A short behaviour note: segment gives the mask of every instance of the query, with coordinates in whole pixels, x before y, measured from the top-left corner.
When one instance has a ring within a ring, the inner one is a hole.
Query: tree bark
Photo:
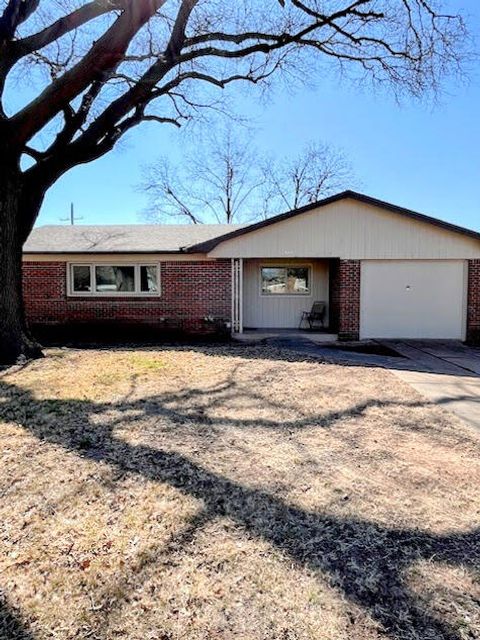
[[[31,335],[27,325],[24,308],[22,285],[22,247],[30,230],[29,220],[34,221],[42,202],[35,203],[30,194],[25,194],[19,169],[7,169],[3,166],[4,172],[0,180],[0,364],[12,364],[23,356],[28,359],[41,357],[43,355],[40,346]]]

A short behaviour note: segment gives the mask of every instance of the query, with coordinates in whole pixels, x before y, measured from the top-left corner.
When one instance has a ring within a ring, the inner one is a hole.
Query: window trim
[[[274,263],[270,264],[261,264],[259,268],[259,293],[262,298],[297,298],[301,297],[306,298],[313,296],[312,283],[313,266],[312,263],[294,263],[282,264]],[[305,293],[266,293],[263,291],[262,280],[262,270],[265,268],[273,268],[271,269],[280,268],[284,269],[295,268],[308,268],[309,290]]]
[[[135,298],[139,297],[148,298],[161,296],[161,270],[159,262],[146,261],[132,262],[124,262],[120,260],[108,262],[71,262],[67,263],[67,297],[109,298]],[[134,267],[134,291],[116,291],[100,292],[95,290],[95,279],[96,267],[110,267],[109,266]],[[144,266],[156,266],[158,287],[158,291],[154,292],[143,292],[139,289],[141,285],[140,268]],[[79,292],[74,290],[73,281],[73,268],[77,266],[89,267],[90,271],[90,279],[92,290]]]

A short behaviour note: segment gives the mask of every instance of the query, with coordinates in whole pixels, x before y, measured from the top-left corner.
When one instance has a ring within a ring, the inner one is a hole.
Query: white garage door
[[[407,261],[363,261],[361,273],[361,322],[360,333],[362,338],[402,338],[465,339],[466,262],[462,261]]]

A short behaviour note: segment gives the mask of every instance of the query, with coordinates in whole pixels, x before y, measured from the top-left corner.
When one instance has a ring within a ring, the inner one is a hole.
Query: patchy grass
[[[385,371],[291,360],[280,352],[264,348],[216,348],[84,351],[51,349],[49,357],[0,376],[0,592],[0,639],[131,639],[380,640],[465,640],[480,637],[480,537],[479,533],[480,439],[456,418],[431,405]]]

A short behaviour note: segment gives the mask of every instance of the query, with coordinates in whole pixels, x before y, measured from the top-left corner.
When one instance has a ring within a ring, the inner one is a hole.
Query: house
[[[111,326],[130,325],[164,328],[180,326],[187,331],[206,331],[222,322],[236,333],[248,328],[297,328],[302,313],[318,300],[327,302],[329,330],[343,339],[389,338],[432,338],[480,341],[480,234],[355,192],[347,191],[311,205],[248,226],[216,225],[43,226],[33,230],[24,247],[24,293],[27,316],[32,326],[96,324]]]

